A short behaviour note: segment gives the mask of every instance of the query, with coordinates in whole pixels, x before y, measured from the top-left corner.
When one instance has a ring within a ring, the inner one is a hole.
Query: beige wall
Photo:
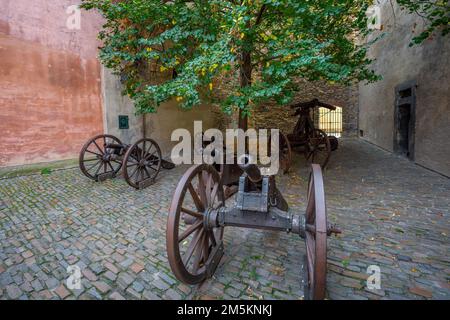
[[[159,107],[157,113],[149,114],[145,114],[145,122],[142,115],[136,116],[133,102],[127,97],[121,96],[122,86],[117,76],[112,75],[108,69],[103,68],[103,92],[106,112],[104,116],[106,125],[106,132],[115,135],[124,143],[131,144],[144,137],[144,121],[145,123],[145,134],[147,138],[152,138],[157,142],[161,149],[164,158],[169,158],[172,148],[177,142],[171,142],[171,135],[174,130],[180,128],[188,129],[192,135],[194,121],[203,121],[203,130],[213,127],[221,128],[222,124],[222,118],[218,110],[213,107],[205,105],[195,107],[191,110],[184,110],[178,106],[175,101],[169,102],[164,104]],[[118,115],[129,115],[129,129],[118,129]]]
[[[383,76],[382,80],[370,85],[360,84],[359,89],[359,126],[363,133],[363,138],[389,151],[393,151],[395,87],[407,81],[413,80],[417,81],[416,102],[415,155],[416,163],[446,175],[450,177],[450,44],[450,39],[437,36],[419,46],[409,47],[410,39],[419,33],[422,21],[418,16],[410,15],[396,7],[394,14],[389,1],[383,1],[382,10],[382,20],[385,36],[370,49],[369,55],[377,60],[373,64],[374,71]],[[415,24],[417,28],[413,34]]]

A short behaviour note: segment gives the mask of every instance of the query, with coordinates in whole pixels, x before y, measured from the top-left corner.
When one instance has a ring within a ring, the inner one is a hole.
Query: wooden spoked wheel
[[[323,180],[321,169],[318,164],[313,164],[309,180],[308,188],[307,207],[305,215],[305,232],[306,254],[306,262],[304,268],[305,273],[304,284],[305,299],[312,299],[317,300],[325,298],[326,284],[327,252],[327,224],[325,198]]]
[[[208,274],[208,267],[211,262],[212,253],[223,247],[222,241],[223,235],[223,227],[208,229],[204,217],[206,212],[224,206],[224,199],[222,183],[218,172],[211,165],[201,164],[189,168],[181,179],[175,191],[169,211],[166,235],[166,241],[169,264],[177,279],[187,284],[196,284],[204,280]]]
[[[126,181],[129,185],[137,189],[140,189],[140,183],[147,180],[155,180],[161,168],[162,159],[160,147],[158,145],[154,140],[146,138],[138,141],[128,148],[123,160],[124,164],[123,174]]]
[[[113,135],[102,134],[94,137],[87,141],[80,151],[79,160],[79,166],[84,175],[93,180],[97,180],[99,175],[104,174],[111,174],[112,177],[116,176],[122,165],[121,154],[123,151],[121,141]]]
[[[325,168],[329,160],[331,152],[331,148],[329,139],[326,133],[322,130],[318,129],[314,129],[311,134],[308,138],[305,148],[305,154],[306,160],[312,163],[320,164],[322,168]]]
[[[287,173],[289,170],[291,165],[292,159],[292,151],[290,143],[287,137],[284,133],[280,132],[279,139],[280,155],[279,153],[280,159],[280,167],[283,171],[283,173]]]

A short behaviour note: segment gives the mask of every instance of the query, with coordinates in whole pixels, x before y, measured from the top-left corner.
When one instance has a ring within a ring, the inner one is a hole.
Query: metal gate
[[[329,135],[339,138],[342,136],[342,107],[336,107],[336,110],[330,110],[326,108],[318,108],[319,112],[314,115],[315,125],[320,129],[324,131]]]

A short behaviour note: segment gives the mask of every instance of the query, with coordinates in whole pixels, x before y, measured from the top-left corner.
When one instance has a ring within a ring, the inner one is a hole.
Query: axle
[[[298,234],[301,238],[305,238],[306,231],[314,233],[316,232],[315,225],[307,224],[303,215],[294,216],[293,214],[281,210],[275,207],[271,207],[267,213],[256,212],[256,211],[241,210],[237,208],[230,208],[222,207],[216,210],[212,210],[204,213],[205,217],[204,221],[206,229],[211,229],[219,227],[231,226],[236,227],[249,228],[265,230],[283,231],[290,233]],[[328,223],[326,232],[328,236],[341,233],[341,231],[334,225]]]

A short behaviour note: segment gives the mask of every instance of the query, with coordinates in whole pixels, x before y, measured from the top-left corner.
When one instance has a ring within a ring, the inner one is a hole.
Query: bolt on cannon
[[[175,191],[169,211],[166,234],[167,254],[172,271],[179,280],[187,284],[197,284],[213,275],[224,253],[223,236],[225,227],[239,227],[281,231],[297,234],[305,240],[306,252],[303,260],[305,299],[324,299],[326,286],[327,236],[341,232],[337,227],[327,223],[324,188],[320,165],[313,164],[309,179],[306,211],[303,215],[291,212],[287,203],[278,189],[273,175],[263,175],[257,164],[252,164],[248,155],[244,155],[239,166],[243,173],[240,177],[235,207],[226,207],[222,180],[218,171],[211,165],[204,164],[191,166],[182,177]]]

